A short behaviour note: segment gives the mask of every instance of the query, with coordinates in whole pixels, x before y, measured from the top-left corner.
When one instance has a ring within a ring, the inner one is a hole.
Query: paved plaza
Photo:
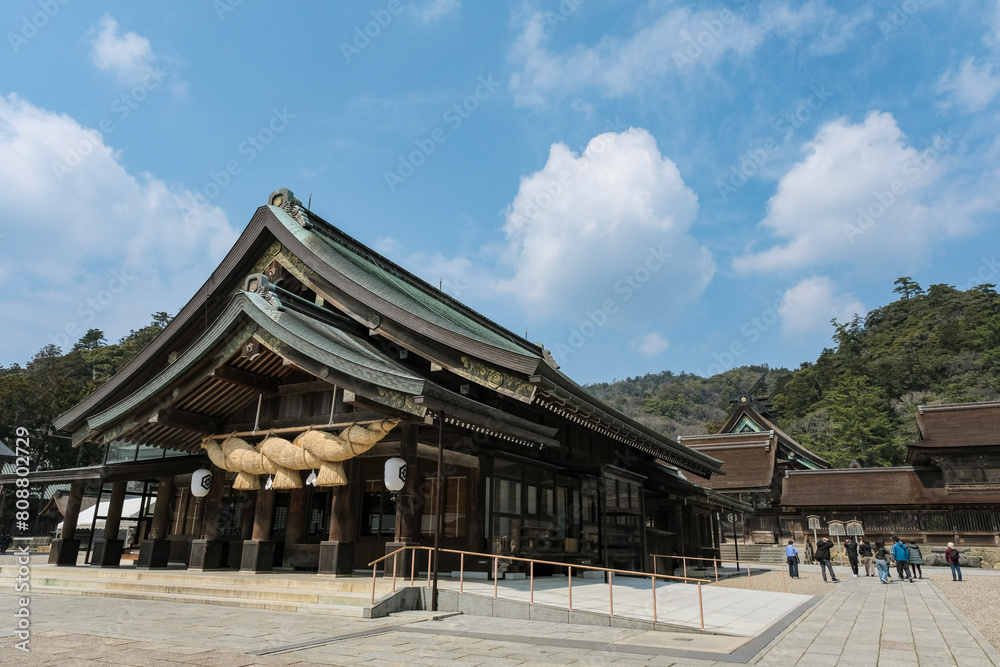
[[[0,596],[0,615],[9,625],[0,631],[5,645],[0,654],[3,664],[46,665],[213,665],[233,667],[256,665],[568,665],[713,665],[752,664],[772,666],[875,665],[1000,666],[1000,654],[943,596],[931,581],[886,586],[864,577],[829,585],[829,591],[776,636],[759,638],[574,625],[457,615],[434,620],[426,612],[409,612],[386,619],[366,620],[355,617],[220,607],[207,605],[31,593],[31,653],[16,651],[13,621],[17,595]]]

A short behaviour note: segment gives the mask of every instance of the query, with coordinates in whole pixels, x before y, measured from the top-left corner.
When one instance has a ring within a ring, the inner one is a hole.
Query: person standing
[[[945,557],[950,566],[953,578],[953,581],[962,581],[962,572],[959,564],[960,552],[955,548],[953,542],[948,542],[948,547],[945,552]]]
[[[808,537],[806,537],[805,540],[804,555],[806,564],[813,564],[814,560],[814,551],[813,546],[810,541]]]
[[[789,540],[785,549],[786,553],[786,558],[790,577],[798,579],[799,577],[798,567],[799,561],[798,551],[794,544],[794,540]]]
[[[826,569],[829,569],[831,577],[833,583],[840,583],[834,572],[831,562],[831,549],[834,543],[827,537],[823,537],[818,541],[814,557],[816,561],[820,566],[824,581],[827,581]]]
[[[874,561],[881,583],[888,584],[889,572],[888,553],[883,542],[877,541],[875,544],[876,549],[874,557]]]
[[[920,579],[922,579],[922,568],[923,560],[920,548],[916,545],[915,540],[911,540],[908,550],[909,556],[909,561],[911,569],[911,574],[918,574]]]
[[[859,566],[858,555],[858,544],[855,540],[854,536],[849,536],[844,546],[847,553],[854,579],[858,577]]]
[[[908,549],[900,537],[895,537],[895,543],[892,548],[892,553],[896,563],[897,573],[901,581],[908,580],[913,584],[913,580],[908,565],[909,556]]]
[[[875,576],[874,553],[874,549],[867,539],[864,539],[859,546],[860,554],[865,571],[866,576]]]

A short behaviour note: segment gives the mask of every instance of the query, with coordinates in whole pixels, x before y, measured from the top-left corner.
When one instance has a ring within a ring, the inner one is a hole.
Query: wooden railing
[[[535,565],[567,567],[568,610],[573,611],[573,570],[584,571],[597,571],[606,573],[609,595],[609,608],[610,616],[614,616],[614,604],[613,581],[616,574],[635,577],[649,577],[651,581],[652,609],[654,623],[658,621],[656,601],[656,584],[658,580],[667,580],[685,583],[693,583],[697,584],[700,627],[704,631],[704,613],[701,587],[703,583],[711,583],[709,579],[704,579],[625,570],[517,557],[447,549],[439,549],[440,552],[460,555],[459,582],[459,592],[464,593],[464,565],[466,556],[491,559],[494,563],[492,571],[494,584],[493,597],[498,598],[498,577],[500,560],[528,563],[529,601],[534,604]],[[428,551],[427,586],[430,587],[433,548],[425,546],[404,546],[369,563],[372,568],[372,591],[371,602],[374,606],[377,580],[377,565],[392,557],[392,591],[396,590],[397,570],[399,554],[408,550],[413,551],[410,561],[410,586],[414,586],[415,576],[416,551],[423,550]]]
[[[729,559],[721,559],[702,557],[690,557],[670,555],[652,554],[654,574],[658,571],[658,559],[663,558],[667,558],[682,561],[683,573],[684,577],[687,577],[687,561],[712,561],[715,572],[715,583],[719,582],[719,563],[736,563],[738,573],[740,564],[746,564],[746,571],[748,587],[752,591],[752,579],[750,565],[754,565],[765,566],[769,569],[778,568],[782,574],[782,578],[783,592],[787,593],[787,583],[786,572],[788,568],[787,564],[768,563],[753,561]]]

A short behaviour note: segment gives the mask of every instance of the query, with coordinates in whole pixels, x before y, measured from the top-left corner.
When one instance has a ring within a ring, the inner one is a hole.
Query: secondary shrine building
[[[278,190],[258,210],[226,258],[156,340],[100,389],[57,419],[56,428],[72,433],[74,446],[104,448],[105,462],[97,467],[34,473],[34,481],[71,482],[61,539],[54,541],[49,562],[74,565],[82,548],[93,565],[118,566],[123,551],[137,545],[140,567],[161,567],[181,561],[193,569],[233,568],[261,572],[280,567],[348,575],[400,545],[430,544],[437,528],[443,548],[636,570],[650,569],[650,554],[705,556],[717,553],[719,510],[743,512],[749,505],[689,481],[719,476],[722,462],[645,427],[589,395],[561,371],[545,349],[501,327],[368,248],[310,212],[288,190]],[[384,487],[386,461],[397,456],[408,464],[404,487],[395,495]],[[78,527],[83,494],[98,494],[92,532],[82,545]],[[198,469],[213,471],[209,495],[197,498],[190,485],[204,476]],[[443,484],[438,485],[438,447],[443,454]],[[131,521],[134,529],[123,537],[122,521]],[[139,510],[122,514],[127,498]],[[443,571],[455,565],[442,555]]]

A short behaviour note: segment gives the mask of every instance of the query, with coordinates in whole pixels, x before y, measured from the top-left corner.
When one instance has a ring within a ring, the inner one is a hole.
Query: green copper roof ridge
[[[323,228],[315,226],[309,231],[283,209],[269,205],[276,218],[301,241],[331,265],[369,291],[401,308],[417,314],[412,307],[414,304],[431,316],[430,322],[457,334],[467,336],[484,343],[521,355],[540,358],[540,351],[537,345],[530,343],[522,344],[517,336],[500,325],[476,313],[487,325],[463,311],[477,312],[442,292],[439,297],[434,288],[320,218]],[[350,275],[333,264],[325,251],[332,250],[358,271],[402,295],[409,304],[398,303],[388,294],[381,292],[355,275]],[[307,242],[310,236],[324,242],[319,248]],[[357,247],[348,247],[334,237],[343,237]],[[392,270],[388,270],[383,264],[388,265]]]

